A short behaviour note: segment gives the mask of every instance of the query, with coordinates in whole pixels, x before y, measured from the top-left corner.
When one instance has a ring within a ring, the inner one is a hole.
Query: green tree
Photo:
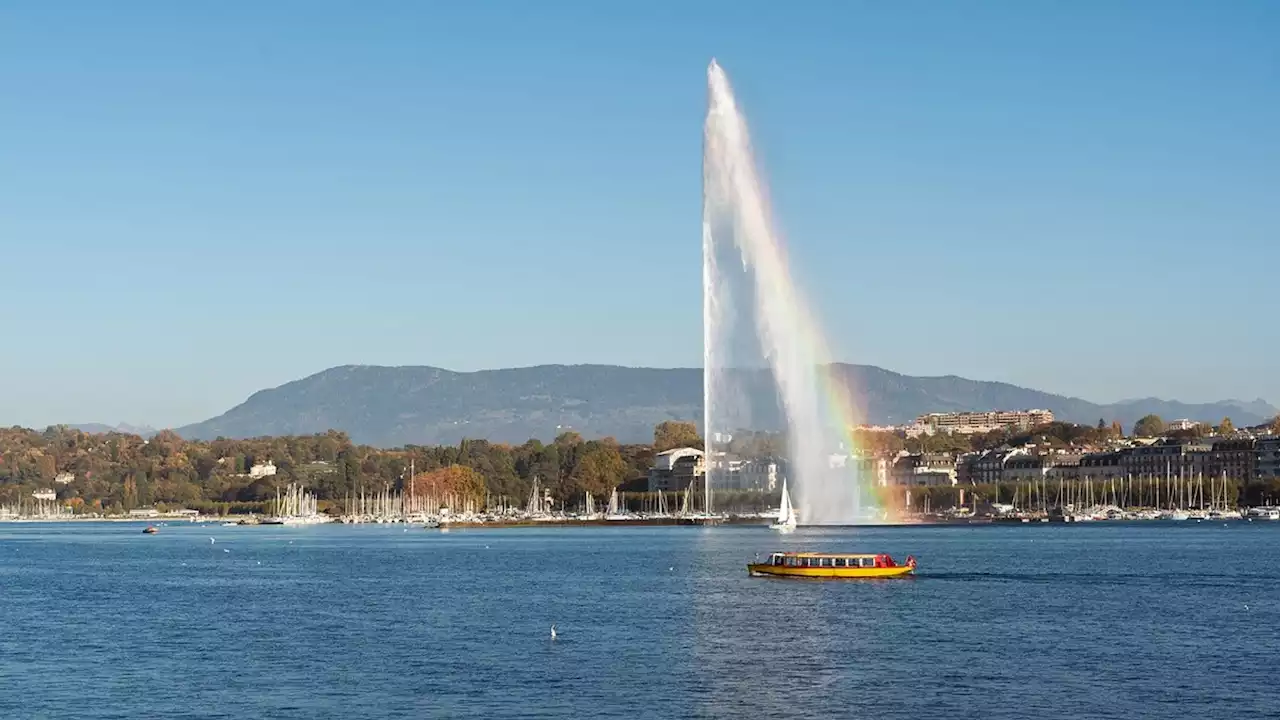
[[[1135,424],[1133,430],[1133,435],[1139,437],[1156,437],[1162,434],[1165,430],[1165,423],[1160,416],[1154,414],[1150,414],[1138,420]]]
[[[347,489],[353,489],[358,486],[361,475],[360,463],[353,450],[348,449],[341,452],[338,461],[342,477],[343,483]]]
[[[575,492],[590,492],[599,497],[606,495],[626,479],[628,468],[617,447],[602,443],[591,443],[592,447],[586,450],[580,457],[570,476],[571,485]]]
[[[554,444],[558,446],[572,446],[580,444],[584,442],[581,434],[575,431],[566,431],[559,434],[554,440]]]
[[[664,452],[675,448],[688,447],[703,449],[705,441],[699,436],[695,422],[665,421],[654,427],[654,448],[656,452]]]
[[[1099,430],[1106,430],[1108,426],[1103,418],[1099,418],[1096,428]]]

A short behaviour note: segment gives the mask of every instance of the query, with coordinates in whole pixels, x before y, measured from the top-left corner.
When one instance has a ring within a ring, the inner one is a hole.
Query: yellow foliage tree
[[[485,486],[483,478],[474,468],[455,464],[443,468],[414,475],[411,487],[414,496],[421,498],[433,498],[441,502],[454,502],[465,503],[469,501],[479,504],[483,502],[485,497]]]

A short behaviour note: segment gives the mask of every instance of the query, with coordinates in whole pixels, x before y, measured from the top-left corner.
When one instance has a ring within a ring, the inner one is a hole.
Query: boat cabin
[[[810,553],[779,553],[770,554],[768,565],[789,567],[840,568],[881,568],[898,566],[888,554],[832,554]]]

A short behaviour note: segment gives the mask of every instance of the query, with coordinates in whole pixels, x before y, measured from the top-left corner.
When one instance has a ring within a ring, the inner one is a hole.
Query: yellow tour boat
[[[914,573],[916,562],[913,556],[908,556],[904,565],[898,565],[888,554],[840,554],[805,552],[774,552],[763,562],[748,563],[749,575],[809,578],[887,578],[907,576]]]

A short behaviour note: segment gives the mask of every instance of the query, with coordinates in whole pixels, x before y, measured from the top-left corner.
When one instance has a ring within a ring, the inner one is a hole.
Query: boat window
[[[832,565],[831,558],[820,558],[820,565],[823,567],[829,567]]]
[[[862,567],[874,567],[874,558],[861,558],[860,561]]]
[[[835,558],[834,561],[834,567],[846,567],[846,559],[842,558]]]

